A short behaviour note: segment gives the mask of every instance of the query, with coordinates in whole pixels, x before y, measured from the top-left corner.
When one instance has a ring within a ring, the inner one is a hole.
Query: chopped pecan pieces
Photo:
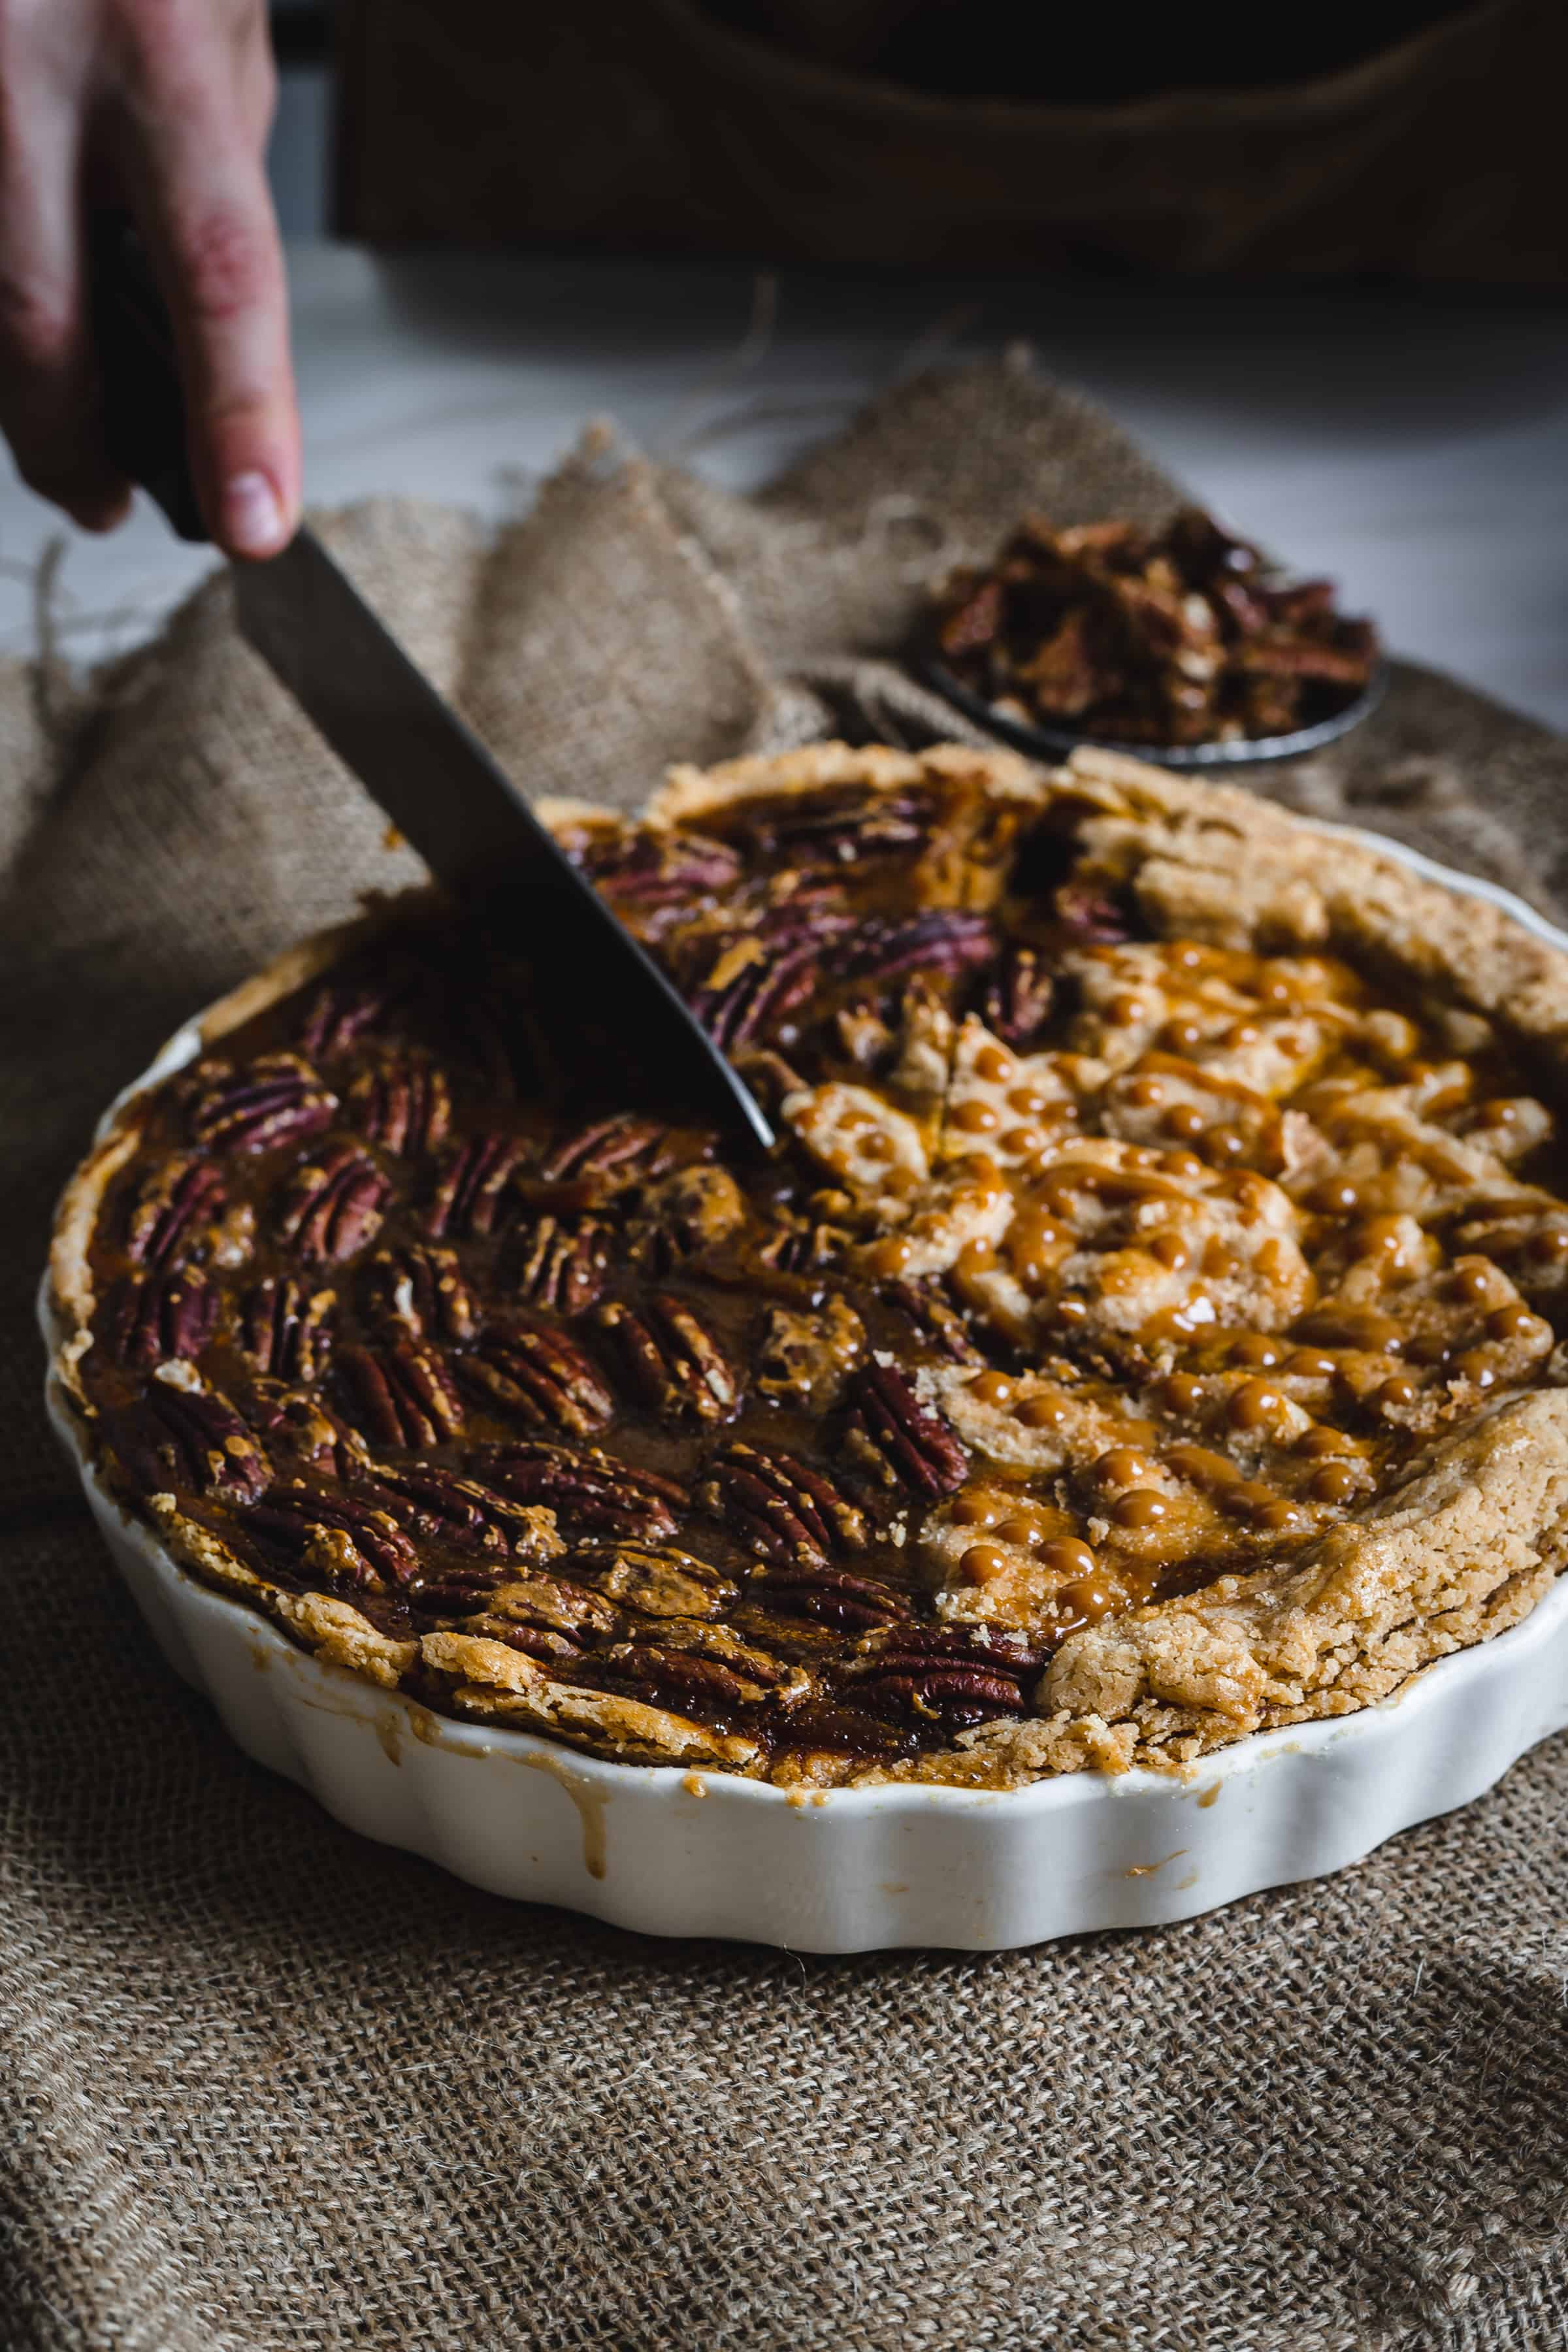
[[[217,1391],[154,1377],[147,1383],[140,1402],[115,1418],[114,1430],[121,1456],[143,1493],[181,1490],[240,1505],[253,1501],[264,1491],[271,1474],[267,1456],[248,1426],[226,1397]]]
[[[686,1258],[718,1244],[745,1223],[745,1203],[732,1175],[724,1168],[698,1165],[676,1171],[647,1189],[642,1200],[642,1213],[632,1233],[630,1253],[633,1264],[664,1273]]]
[[[311,1383],[325,1370],[331,1353],[336,1297],[330,1288],[312,1292],[293,1276],[268,1276],[249,1289],[241,1303],[239,1345],[257,1371],[291,1382]]]
[[[366,1268],[363,1286],[366,1310],[372,1320],[386,1328],[400,1329],[414,1337],[462,1344],[472,1339],[479,1327],[479,1311],[453,1250],[413,1244],[403,1248],[378,1251]]]
[[[360,1072],[349,1090],[348,1104],[352,1121],[367,1141],[395,1156],[417,1156],[437,1150],[445,1141],[450,1129],[452,1104],[449,1087],[440,1067],[425,1057],[408,1055],[388,1058]]]
[[[494,1409],[527,1423],[552,1426],[574,1434],[589,1435],[610,1421],[615,1402],[595,1366],[577,1345],[558,1330],[514,1320],[494,1323],[473,1351],[457,1359],[458,1372],[472,1392]]]
[[[390,1188],[386,1177],[361,1150],[347,1143],[334,1147],[316,1164],[300,1167],[282,1195],[277,1225],[279,1241],[292,1245],[305,1263],[340,1263],[354,1255],[379,1230]]]
[[[590,1307],[604,1287],[613,1236],[610,1226],[592,1216],[574,1219],[545,1213],[521,1225],[517,1237],[516,1295],[532,1307],[572,1317]]]
[[[253,1417],[275,1459],[283,1460],[347,1484],[368,1469],[370,1454],[362,1434],[310,1391],[285,1389],[273,1380],[259,1378],[251,1401]]]
[[[374,1444],[410,1448],[437,1445],[460,1433],[464,1418],[462,1403],[447,1364],[434,1348],[411,1339],[401,1339],[375,1350],[359,1345],[340,1350],[337,1362],[337,1384],[348,1416]]]
[[[698,1500],[725,1520],[740,1538],[774,1562],[824,1565],[839,1550],[863,1549],[868,1537],[866,1517],[826,1475],[781,1448],[763,1449],[737,1441],[712,1459],[707,1481],[698,1489]]]
[[[162,1361],[199,1357],[213,1331],[218,1302],[216,1292],[195,1268],[165,1271],[155,1268],[142,1276],[128,1277],[115,1286],[109,1307],[109,1345],[117,1361],[129,1367],[149,1369]]]
[[[968,1474],[968,1455],[943,1415],[920,1402],[908,1378],[893,1362],[876,1360],[861,1368],[852,1379],[854,1412],[850,1433],[852,1451],[884,1479],[931,1498],[956,1491]]]
[[[644,1402],[660,1411],[714,1423],[731,1419],[741,1406],[740,1379],[694,1311],[678,1297],[662,1292],[651,1297],[641,1316],[622,1301],[608,1301],[598,1309],[595,1319],[613,1345],[630,1386]]]
[[[309,1139],[323,1131],[331,1123],[339,1100],[304,1060],[293,1054],[267,1055],[237,1067],[224,1061],[204,1062],[195,1069],[191,1131],[194,1141],[204,1150],[251,1155]]]
[[[689,1498],[678,1483],[633,1467],[594,1447],[571,1448],[544,1440],[522,1440],[477,1451],[469,1458],[470,1465],[486,1482],[527,1504],[550,1507],[566,1526],[651,1541],[674,1533]]]
[[[1327,583],[1282,583],[1258,551],[1196,509],[1186,509],[1158,534],[1119,520],[1055,531],[1042,517],[1026,517],[989,571],[955,572],[940,603],[936,635],[941,656],[956,677],[1015,719],[1072,723],[1101,740],[1170,745],[1279,734],[1333,714],[1367,686],[1377,657],[1377,638],[1369,622],[1340,616]]]
[[[431,1239],[479,1236],[494,1232],[502,1215],[507,1193],[518,1169],[527,1161],[527,1150],[521,1139],[500,1134],[478,1135],[458,1148],[446,1164],[426,1213],[426,1229]]]

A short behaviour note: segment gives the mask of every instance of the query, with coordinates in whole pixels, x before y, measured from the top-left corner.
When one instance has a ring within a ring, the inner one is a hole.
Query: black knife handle
[[[200,542],[208,537],[188,465],[186,413],[172,326],[141,237],[127,215],[109,213],[93,223],[89,237],[90,299],[94,336],[103,388],[106,440],[110,457],[121,474],[151,493],[181,539]]]

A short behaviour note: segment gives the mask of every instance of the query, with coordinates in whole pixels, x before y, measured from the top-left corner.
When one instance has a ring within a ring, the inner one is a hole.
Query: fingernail
[[[251,470],[228,478],[223,492],[223,523],[226,539],[236,551],[256,556],[270,555],[282,545],[285,534],[281,507],[273,485],[264,473]]]

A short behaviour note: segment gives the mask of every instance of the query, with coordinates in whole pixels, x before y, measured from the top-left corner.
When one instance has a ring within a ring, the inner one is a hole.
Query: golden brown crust
[[[1042,1680],[1039,1717],[984,1725],[946,1749],[890,1769],[861,1768],[844,1776],[1008,1787],[1070,1769],[1177,1769],[1255,1730],[1336,1716],[1375,1703],[1441,1655],[1486,1639],[1529,1612],[1560,1570],[1568,1537],[1568,1391],[1549,1389],[1510,1399],[1431,1446],[1399,1488],[1364,1506],[1289,1561],[1104,1621],[1068,1638]],[[1568,1055],[1568,955],[1487,901],[1461,897],[1362,843],[1331,834],[1234,789],[1186,782],[1121,757],[1084,752],[1053,776],[1011,756],[949,746],[921,754],[828,744],[702,771],[677,768],[649,809],[655,824],[700,824],[741,800],[845,784],[890,791],[934,775],[979,781],[996,798],[1069,802],[1098,875],[1131,889],[1152,928],[1219,945],[1337,953],[1372,971],[1399,974],[1455,1008],[1480,1015],[1555,1076]],[[505,1643],[454,1634],[392,1643],[345,1601],[275,1592],[162,1496],[153,1509],[169,1548],[203,1575],[258,1602],[313,1652],[391,1688],[416,1670],[458,1712],[584,1739],[627,1760],[704,1760],[742,1771],[755,1767],[755,1748],[655,1707],[558,1684]],[[50,1264],[62,1384],[79,1397],[73,1369],[94,1304],[86,1249],[104,1187],[137,1143],[134,1105],[74,1177],[60,1204]],[[403,910],[397,904],[295,950],[210,1010],[201,1026],[208,1042],[320,972]],[[563,825],[598,818],[574,803],[551,814]]]

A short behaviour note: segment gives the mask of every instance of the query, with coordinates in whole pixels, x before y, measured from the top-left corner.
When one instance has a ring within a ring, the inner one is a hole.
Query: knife
[[[239,627],[316,728],[432,871],[500,944],[522,949],[568,1007],[595,1011],[614,1043],[616,1061],[651,1101],[675,1101],[747,1133],[765,1150],[775,1135],[761,1107],[661,971],[535,816],[526,798],[471,730],[436,690],[313,532],[304,526],[279,556],[232,566]],[[207,537],[188,469],[184,408],[168,317],[134,227],[118,215],[95,226],[91,251],[93,324],[103,383],[108,449],[118,468],[151,493],[182,539],[200,542]]]

